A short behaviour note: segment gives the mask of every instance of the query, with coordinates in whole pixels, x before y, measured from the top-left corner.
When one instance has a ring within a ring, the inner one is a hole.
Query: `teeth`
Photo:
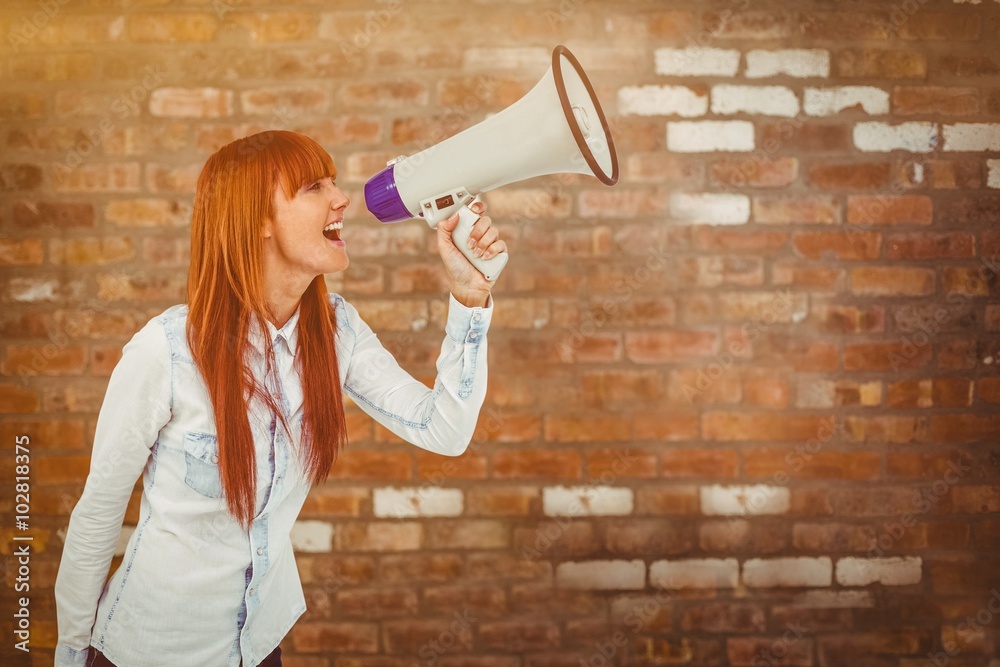
[[[339,230],[343,229],[343,225],[342,221],[338,222],[330,223],[324,227],[324,231]]]

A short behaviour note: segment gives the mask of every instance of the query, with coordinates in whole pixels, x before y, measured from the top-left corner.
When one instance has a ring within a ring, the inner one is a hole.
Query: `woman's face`
[[[265,280],[269,279],[268,273],[284,282],[300,280],[305,283],[302,289],[318,275],[338,272],[346,269],[349,263],[345,242],[340,237],[345,211],[351,201],[335,184],[330,176],[305,184],[288,200],[280,184],[274,195],[274,219],[264,223]]]

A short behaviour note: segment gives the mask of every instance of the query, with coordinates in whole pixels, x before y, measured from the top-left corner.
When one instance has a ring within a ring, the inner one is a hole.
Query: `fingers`
[[[476,257],[483,257],[489,251],[490,247],[498,241],[499,237],[499,230],[492,226],[492,220],[487,216],[482,216],[475,223],[470,233],[468,241],[468,245]]]

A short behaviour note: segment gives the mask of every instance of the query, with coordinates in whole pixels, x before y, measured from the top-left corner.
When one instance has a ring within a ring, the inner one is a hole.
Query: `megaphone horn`
[[[383,223],[391,223],[422,216],[431,227],[459,211],[459,223],[452,235],[455,244],[488,280],[495,280],[508,261],[507,252],[486,260],[476,257],[466,243],[477,216],[467,206],[477,195],[507,184],[538,176],[559,173],[577,173],[594,175],[605,185],[615,185],[619,176],[618,160],[607,120],[589,80],[579,62],[565,46],[559,45],[553,51],[550,69],[524,97],[495,115],[421,152],[395,159],[365,184],[365,198],[368,209]]]

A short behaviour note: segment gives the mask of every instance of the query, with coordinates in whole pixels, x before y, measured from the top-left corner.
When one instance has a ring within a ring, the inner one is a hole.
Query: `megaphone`
[[[422,216],[432,228],[458,211],[459,222],[452,236],[456,245],[476,268],[489,280],[495,280],[506,264],[509,256],[504,252],[486,260],[476,257],[466,243],[477,217],[467,206],[479,194],[507,184],[542,175],[561,173],[591,174],[607,185],[615,185],[619,175],[618,160],[607,120],[591,84],[579,62],[566,47],[559,45],[554,49],[550,68],[537,84],[521,99],[490,118],[412,156],[402,156],[389,162],[386,168],[368,180],[364,189],[367,208],[382,222],[387,224]]]

